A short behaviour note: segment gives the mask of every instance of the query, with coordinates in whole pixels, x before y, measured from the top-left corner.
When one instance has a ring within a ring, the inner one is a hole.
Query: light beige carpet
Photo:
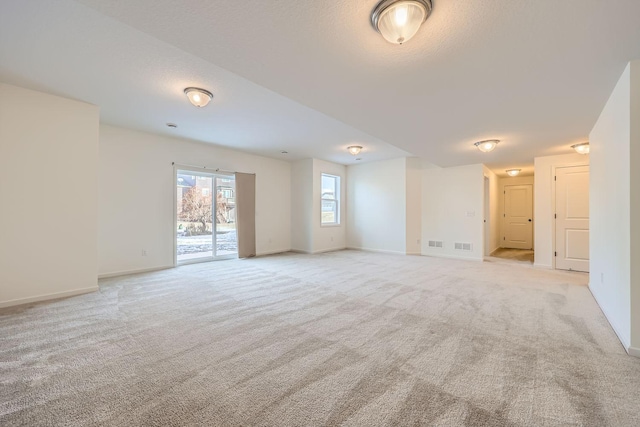
[[[0,311],[0,426],[184,426],[335,426],[419,425],[456,426],[640,426],[640,360],[627,356],[586,288],[587,275],[539,270],[519,265],[485,263],[343,251],[319,255],[288,254],[255,259],[223,261],[100,281],[100,292],[58,301]]]
[[[497,248],[491,255],[491,257],[513,260],[521,261],[525,261],[530,263],[534,263],[534,251],[532,250],[515,249],[505,248]]]

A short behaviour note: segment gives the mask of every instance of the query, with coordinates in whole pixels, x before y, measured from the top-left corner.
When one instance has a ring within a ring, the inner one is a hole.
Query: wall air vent
[[[443,242],[441,241],[428,240],[428,247],[437,248],[443,248]]]
[[[468,251],[472,251],[473,249],[473,245],[470,243],[465,243],[458,242],[454,243],[454,249],[457,250]]]

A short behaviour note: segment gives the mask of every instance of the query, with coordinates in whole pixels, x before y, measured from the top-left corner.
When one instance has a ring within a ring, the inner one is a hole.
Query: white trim
[[[553,268],[553,266],[551,265],[549,265],[537,263],[534,262],[533,267],[536,268],[543,269],[547,269],[552,270]]]
[[[551,165],[551,181],[552,185],[551,194],[551,204],[552,210],[551,214],[552,232],[552,249],[551,254],[552,264],[551,269],[556,269],[556,237],[557,239],[556,230],[556,217],[557,212],[556,205],[556,187],[557,183],[556,179],[557,173],[557,169],[566,168],[585,166],[589,167],[590,163],[581,161],[577,162],[562,163],[558,165],[554,164]]]
[[[217,216],[216,188],[216,177],[222,176],[227,177],[234,177],[235,173],[231,172],[221,171],[218,169],[211,169],[204,167],[187,166],[174,163],[173,166],[173,216],[171,228],[171,234],[173,242],[173,267],[197,263],[237,258],[238,254],[220,255],[210,256],[179,261],[177,258],[177,236],[176,232],[177,216],[177,172],[180,171],[192,172],[199,175],[211,177],[212,181],[212,231],[212,253],[216,253],[217,243],[216,220]]]
[[[342,217],[341,213],[342,199],[342,176],[336,174],[324,172],[320,171],[320,227],[338,227],[342,226]],[[335,201],[336,205],[336,221],[329,223],[322,223],[322,202],[326,200],[329,201]],[[326,199],[322,197],[322,179],[325,175],[332,178],[336,178],[336,186],[335,191],[339,194],[334,195],[334,199]]]
[[[309,251],[300,249],[296,249],[292,248],[291,250],[290,248],[290,252],[304,254],[310,254],[313,252]]]
[[[173,185],[172,189],[173,195],[173,214],[171,222],[171,238],[173,242],[173,268],[177,267],[178,263],[177,258],[177,231],[176,227],[177,221],[177,172],[180,168],[174,162],[173,167]]]
[[[460,260],[471,261],[480,262],[484,262],[484,256],[480,258],[474,257],[467,257],[463,256],[446,254],[428,253],[422,253],[423,256],[427,256],[439,258],[451,259]]]
[[[167,265],[169,266],[154,267],[139,269],[121,271],[108,273],[99,274],[97,279],[103,279],[122,276],[136,274],[151,272],[169,269],[176,268],[172,265]]]
[[[631,356],[640,358],[640,348],[633,347],[629,347],[627,350],[628,354]]]
[[[0,308],[10,307],[19,305],[50,300],[80,295],[97,291],[99,288],[96,284],[96,286],[66,291],[48,294],[25,298],[21,298],[7,301],[0,302]]]
[[[291,249],[279,249],[281,250],[276,250],[270,251],[260,252],[256,254],[256,257],[266,256],[270,255],[287,253],[288,252],[296,252]]]
[[[594,299],[607,320],[610,325],[619,339],[625,350],[629,354],[631,354],[631,350],[632,348],[626,338],[618,331],[620,330],[616,323],[612,321],[612,319],[608,313],[600,302],[598,297],[593,288],[589,284],[588,288]]]
[[[348,249],[345,247],[338,247],[334,248],[332,248],[317,250],[310,253],[315,254],[330,252],[333,252]]]
[[[381,253],[391,254],[400,255],[405,255],[405,252],[395,251],[384,250],[368,248],[358,247],[349,246],[344,249],[357,250],[366,252]]]
[[[418,255],[416,256],[420,256],[423,254],[420,252],[406,252],[405,255],[413,256]]]

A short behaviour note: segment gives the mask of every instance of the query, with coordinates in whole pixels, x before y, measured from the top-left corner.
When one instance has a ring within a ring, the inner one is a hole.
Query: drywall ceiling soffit
[[[204,59],[88,7],[72,1],[31,0],[27,2],[15,0],[0,3],[0,81],[88,102],[101,107],[101,122],[143,131],[186,138],[286,160],[317,158],[344,164],[353,164],[358,161],[345,150],[348,145],[361,145],[365,147],[360,156],[363,162],[406,156],[406,152],[379,139],[239,76]],[[183,92],[186,86],[200,86],[214,91],[214,99],[206,108],[198,109],[189,104]],[[169,122],[178,124],[178,129],[170,129],[165,125]]]
[[[442,166],[483,162],[498,170],[518,163],[531,164],[534,156],[569,153],[568,145],[585,139],[628,60],[640,57],[639,0],[604,1],[600,0],[526,1],[500,0],[434,0],[434,12],[415,38],[400,47],[386,42],[370,27],[369,16],[377,0],[344,0],[332,2],[305,0],[254,1],[150,0],[124,2],[117,0],[79,0],[85,4],[156,37],[405,150]],[[485,137],[504,140],[498,150],[488,156],[478,153],[470,144]]]

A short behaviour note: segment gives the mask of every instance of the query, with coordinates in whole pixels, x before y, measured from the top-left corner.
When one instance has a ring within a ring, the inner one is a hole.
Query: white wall
[[[415,157],[406,158],[406,254],[417,255],[421,255],[422,221],[422,163],[420,159]]]
[[[102,275],[172,266],[175,234],[173,211],[174,195],[172,162],[184,165],[193,165],[256,174],[256,242],[258,255],[287,251],[291,248],[291,163],[181,139],[166,137],[109,126],[100,125],[98,253],[99,257],[98,272]],[[142,249],[146,249],[147,256],[142,257]]]
[[[307,218],[312,218],[313,242],[313,247],[312,252],[316,253],[342,249],[346,248],[346,231],[347,227],[346,202],[347,177],[346,166],[316,159],[313,159],[313,206],[312,215]],[[340,176],[340,199],[339,203],[340,215],[340,224],[333,226],[321,226],[321,176],[323,173]]]
[[[484,166],[480,164],[457,167],[425,169],[423,173],[422,198],[423,207],[422,212],[423,217],[422,226],[422,254],[427,255],[482,260],[484,249],[483,232],[484,224],[483,220],[484,194]],[[454,249],[454,242],[472,243],[473,250],[469,252]],[[444,242],[444,248],[428,248],[428,240],[439,240]]]
[[[347,171],[347,246],[351,248],[385,252],[405,254],[407,250],[407,162],[405,157],[391,160],[348,166]],[[415,224],[412,224],[412,232],[415,232]],[[415,193],[415,187],[410,190]]]
[[[555,205],[554,174],[556,168],[565,166],[584,165],[589,165],[589,156],[574,153],[563,155],[539,157],[534,159],[534,236],[535,266],[543,268],[555,268],[554,256],[555,240],[553,222],[554,224]]]
[[[640,217],[640,61],[634,61],[630,63],[631,78],[631,108],[630,157],[630,180],[631,184],[630,193],[630,203],[631,211],[630,218],[633,218],[630,225],[631,271],[631,342],[630,353],[640,358],[640,225],[638,221]]]
[[[489,240],[488,245],[485,241],[485,246],[489,246],[489,254],[493,252],[500,247],[500,225],[501,221],[500,208],[500,204],[501,194],[499,186],[500,178],[495,173],[485,166],[483,166],[484,176],[489,179],[489,216],[487,220],[489,224],[489,235],[484,238]]]
[[[99,109],[92,105],[0,83],[0,189],[2,234],[0,240],[0,307],[97,290],[97,237],[96,227],[97,205],[97,166]]]
[[[626,348],[629,348],[631,341],[631,276],[630,230],[631,218],[630,131],[631,108],[630,99],[631,69],[628,65],[612,93],[590,134],[590,228],[590,289]]]
[[[291,246],[292,250],[308,253],[313,252],[313,241],[314,237],[313,224],[313,199],[314,195],[313,174],[313,159],[303,159],[292,163],[291,168],[291,203],[292,209],[291,216],[292,220],[291,239]]]
[[[498,192],[499,196],[498,200],[499,212],[499,238],[500,248],[503,244],[505,235],[504,212],[505,214],[504,200],[505,186],[514,185],[532,185],[533,192],[532,195],[535,199],[535,190],[534,175],[528,176],[506,177],[499,177],[498,188]],[[535,210],[535,201],[533,201],[533,206],[534,210],[533,217],[533,231],[534,235],[533,240],[535,248],[535,231],[536,227]]]

